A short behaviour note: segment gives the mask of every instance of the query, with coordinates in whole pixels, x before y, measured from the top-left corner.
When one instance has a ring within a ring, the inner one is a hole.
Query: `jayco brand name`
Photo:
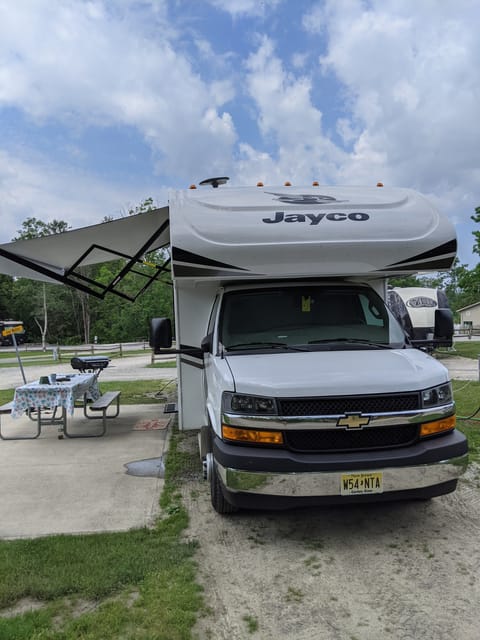
[[[289,223],[310,221],[310,225],[315,226],[319,224],[321,220],[338,221],[352,220],[353,221],[365,221],[370,218],[369,214],[360,212],[345,213],[339,212],[312,214],[286,214],[281,211],[277,211],[274,218],[264,218],[262,219],[264,223],[273,224],[284,222]]]

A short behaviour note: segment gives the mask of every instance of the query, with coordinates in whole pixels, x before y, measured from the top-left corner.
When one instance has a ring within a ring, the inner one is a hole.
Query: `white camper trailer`
[[[435,314],[437,309],[450,309],[445,293],[439,289],[423,287],[394,287],[388,290],[388,303],[389,307],[401,324],[415,346],[432,350],[439,346],[451,346],[451,335],[448,341],[434,338]]]
[[[202,188],[176,192],[169,199],[170,248],[175,293],[175,335],[178,352],[179,397],[177,397],[180,429],[200,429],[200,451],[206,476],[210,481],[212,505],[219,513],[228,513],[242,507],[283,507],[339,502],[431,497],[454,491],[458,478],[467,467],[467,439],[455,429],[455,408],[447,369],[423,351],[412,348],[407,335],[386,306],[388,276],[449,268],[455,257],[456,241],[452,226],[419,194],[404,189],[317,187]],[[157,352],[172,345],[171,327],[167,318],[152,321],[152,344]],[[448,340],[454,330],[451,315],[437,310],[434,331],[437,337]],[[217,187],[224,179],[210,180],[211,186]]]

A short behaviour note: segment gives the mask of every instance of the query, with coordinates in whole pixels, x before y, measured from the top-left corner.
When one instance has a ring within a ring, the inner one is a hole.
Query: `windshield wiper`
[[[335,343],[354,344],[358,344],[368,346],[373,348],[382,349],[389,349],[391,348],[389,344],[379,343],[371,341],[367,339],[353,338],[336,337],[310,341],[308,344],[322,344]]]
[[[285,349],[293,351],[308,351],[308,349],[288,345],[287,343],[279,342],[259,342],[251,342],[234,344],[234,345],[225,346],[225,350],[227,351],[239,349],[261,349],[265,348],[274,349]]]

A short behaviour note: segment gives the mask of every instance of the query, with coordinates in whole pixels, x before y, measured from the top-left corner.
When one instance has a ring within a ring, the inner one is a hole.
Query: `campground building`
[[[480,301],[473,304],[467,306],[457,310],[460,315],[460,319],[461,329],[466,330],[480,330]]]

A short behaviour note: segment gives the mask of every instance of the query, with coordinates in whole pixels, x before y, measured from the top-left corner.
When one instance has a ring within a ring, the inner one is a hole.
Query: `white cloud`
[[[273,9],[284,0],[208,0],[209,3],[216,8],[229,13],[234,17],[245,16],[264,16],[267,11]]]
[[[129,3],[114,5],[115,11],[99,0],[83,3],[73,0],[59,4],[41,0],[32,3],[21,0],[13,5],[5,1],[0,4],[0,105],[20,108],[32,118],[41,122],[60,119],[72,126],[105,125],[127,125],[136,127],[157,153],[157,161],[163,172],[171,175],[190,176],[199,166],[212,167],[231,155],[236,136],[233,122],[223,105],[235,95],[230,81],[206,82],[195,73],[187,57],[178,48],[175,32],[166,21],[161,9],[164,3],[158,3],[156,14],[148,13],[149,19],[155,18],[155,28],[142,22],[142,12],[130,10]]]
[[[269,178],[270,184],[274,175],[281,174],[282,182],[287,179],[297,183],[317,179],[324,182],[329,182],[335,179],[338,165],[342,160],[344,154],[322,132],[322,113],[312,102],[312,81],[306,74],[297,77],[286,71],[282,62],[275,51],[273,43],[269,38],[263,37],[256,52],[252,53],[246,63],[247,69],[246,86],[250,96],[256,105],[258,125],[263,138],[273,146],[272,159],[278,164],[277,168]],[[264,155],[259,155],[265,167]]]
[[[292,59],[292,66],[296,69],[300,70],[305,68],[307,64],[309,58],[309,54],[307,53],[303,53],[297,52],[293,54]]]
[[[318,34],[324,31],[326,26],[326,22],[324,6],[323,2],[314,5],[310,10],[303,15],[302,20],[302,24],[304,29],[308,32],[314,34]]]
[[[139,183],[133,187],[111,184],[75,170],[51,162],[47,159],[38,155],[28,160],[0,151],[0,216],[2,223],[0,230],[0,243],[9,242],[20,228],[23,221],[30,216],[46,222],[54,219],[67,221],[73,228],[97,224],[106,216],[119,217],[127,211],[129,207],[137,205],[150,195],[159,206],[166,203],[167,189],[144,183]]]
[[[327,2],[325,10],[329,38],[328,53],[321,59],[324,69],[335,74],[345,86],[351,107],[350,129],[359,131],[356,147],[345,170],[362,173],[366,157],[383,157],[384,168],[397,183],[432,191],[447,191],[460,182],[473,191],[477,187],[472,180],[471,169],[476,166],[480,141],[480,128],[473,126],[478,113],[480,46],[475,32],[480,14],[478,4],[467,1],[441,3],[385,0],[374,0],[368,7],[362,2],[337,3]]]

